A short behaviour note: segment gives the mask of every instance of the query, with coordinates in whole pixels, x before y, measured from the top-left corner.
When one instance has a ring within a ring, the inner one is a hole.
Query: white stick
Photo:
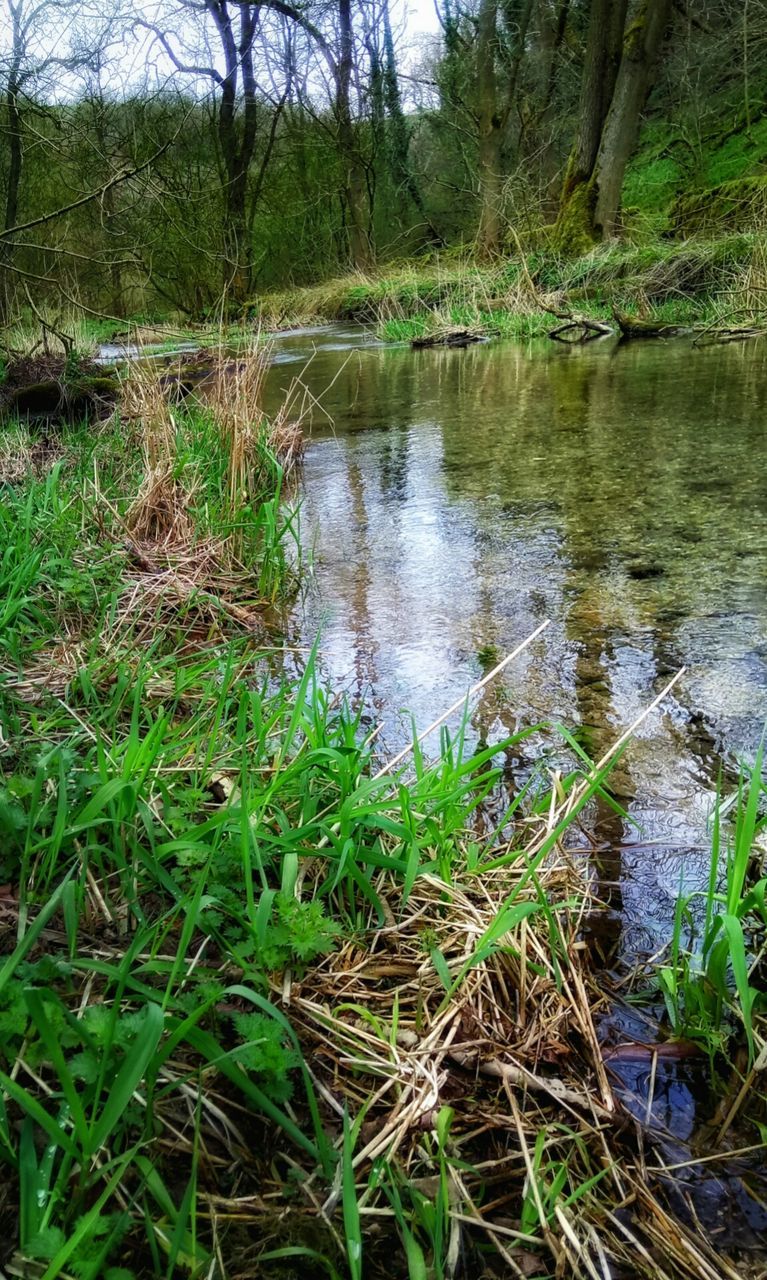
[[[681,678],[686,672],[686,667],[681,667],[656,697],[641,713],[632,724],[617,740],[602,757],[592,770],[592,776],[599,772],[606,764],[634,734],[643,721],[666,697]]]
[[[446,720],[451,714],[465,705],[469,699],[481,690],[550,625],[550,620],[546,620],[511,653],[510,653],[481,680],[473,686],[459,699],[418,735],[414,742],[404,748],[375,774],[373,780],[379,779],[395,767],[419,744]]]

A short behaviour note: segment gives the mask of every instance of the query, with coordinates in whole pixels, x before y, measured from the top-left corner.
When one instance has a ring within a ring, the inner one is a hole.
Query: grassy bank
[[[513,249],[502,263],[484,267],[448,254],[430,264],[392,266],[374,276],[347,276],[316,286],[268,294],[254,302],[250,312],[266,327],[279,328],[334,321],[357,321],[375,325],[383,338],[394,341],[420,337],[438,327],[465,326],[501,336],[528,337],[546,334],[555,324],[547,308],[584,310],[596,318],[608,319],[613,307],[679,324],[727,324],[763,316],[763,285],[766,273],[764,237],[757,233],[731,233],[713,239],[659,240],[604,245],[580,259],[562,259],[543,250],[526,253]]]
[[[118,1280],[140,1277],[452,1277],[462,1275],[711,1277],[742,1275],[668,1195],[663,1167],[616,1098],[596,1022],[606,1006],[606,976],[592,967],[587,927],[595,909],[588,859],[569,838],[595,796],[609,786],[609,762],[596,770],[563,732],[573,767],[565,777],[531,765],[528,787],[510,802],[499,785],[498,752],[522,748],[526,734],[475,752],[460,731],[387,766],[342,698],[323,687],[314,653],[286,656],[273,617],[296,587],[296,512],[286,473],[301,448],[294,425],[257,416],[264,362],[254,352],[193,401],[171,408],[159,376],[139,371],[125,384],[116,418],[39,435],[33,425],[9,424],[2,433],[0,516],[3,531],[0,720],[3,956],[0,960],[0,1212],[7,1274]],[[719,1067],[728,1060],[731,1122],[721,1155],[742,1142],[740,1087],[748,1086],[761,1113],[756,1068],[763,1045],[755,976],[740,965],[764,914],[764,887],[748,871],[761,802],[759,768],[743,793],[724,893],[718,887],[726,823],[717,828],[703,969],[682,908],[664,969],[640,975],[644,1002],[667,1001],[673,1030],[703,1058],[715,1036]]]
[[[258,296],[244,308],[242,318],[225,326],[201,321],[196,324],[171,316],[123,321],[96,318],[79,312],[46,317],[43,312],[22,316],[0,333],[0,382],[5,361],[15,353],[38,353],[41,348],[88,355],[104,342],[144,346],[160,354],[191,340],[203,349],[224,342],[231,349],[249,348],[255,333],[345,321],[370,325],[386,342],[408,341],[446,328],[466,327],[484,335],[524,339],[546,335],[557,322],[550,313],[571,310],[608,322],[614,309],[675,325],[710,327],[764,325],[767,278],[767,242],[762,231],[731,232],[708,237],[697,233],[688,239],[639,237],[598,247],[582,258],[562,258],[542,248],[528,251],[512,244],[507,257],[493,265],[481,265],[472,258],[449,251],[426,260],[387,264],[371,275],[349,274],[315,285],[287,289]]]

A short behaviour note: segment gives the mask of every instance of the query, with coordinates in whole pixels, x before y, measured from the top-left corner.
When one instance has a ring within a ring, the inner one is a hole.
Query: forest
[[[713,268],[747,268],[764,218],[766,7],[761,1],[493,0],[437,5],[437,31],[409,40],[407,22],[386,0],[315,4],[179,3],[169,16],[118,3],[106,13],[79,0],[7,0],[0,47],[0,169],[3,197],[1,292],[5,318],[42,303],[118,318],[174,314],[197,321],[221,309],[238,316],[262,294],[353,273],[384,276],[406,262],[531,260],[548,287],[562,276],[557,264],[617,241],[642,249],[634,265],[639,278],[676,242],[727,240]],[[713,292],[712,268],[705,261],[669,283],[665,296]]]
[[[767,628],[764,433],[767,363],[767,0],[439,0],[412,10],[397,0],[0,0],[0,1280],[765,1280],[767,1260]]]

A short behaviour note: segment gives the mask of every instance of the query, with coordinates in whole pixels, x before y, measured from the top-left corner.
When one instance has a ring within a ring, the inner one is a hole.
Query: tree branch
[[[150,157],[140,165],[132,169],[119,173],[98,189],[58,209],[22,224],[0,231],[0,243],[9,240],[17,234],[48,223],[103,196],[114,187],[133,178],[156,162],[169,147],[174,139],[169,139]]]
[[[132,26],[143,28],[151,32],[160,43],[176,69],[182,73],[205,76],[213,80],[219,85],[223,85],[223,77],[215,68],[202,65],[182,63],[172,48],[165,33],[157,25],[142,19],[137,19]]]

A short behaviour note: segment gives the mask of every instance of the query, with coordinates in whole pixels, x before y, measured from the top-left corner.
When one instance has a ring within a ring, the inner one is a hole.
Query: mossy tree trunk
[[[626,167],[637,142],[641,113],[651,84],[652,76],[671,14],[672,0],[645,0],[624,38],[622,59],[613,97],[603,131],[592,181],[596,189],[594,208],[595,230],[600,238],[609,238],[615,234]]]
[[[258,11],[255,7],[245,4],[240,7],[238,38],[235,34],[231,17],[226,3],[208,3],[220,38],[225,60],[225,75],[222,80],[218,122],[219,141],[227,179],[224,195],[225,290],[234,303],[242,303],[249,295],[252,257],[248,231],[248,181],[255,148],[257,129],[257,105],[253,53]],[[241,111],[238,111],[238,75],[242,84]]]
[[[480,202],[480,216],[477,245],[480,256],[490,258],[500,253],[502,245],[502,209],[504,178],[503,148],[507,123],[514,103],[527,34],[533,9],[533,0],[491,0],[480,0],[477,22],[476,63],[478,154],[478,179]],[[503,40],[499,33],[499,20],[503,23]],[[499,77],[504,82],[501,90]]]
[[[579,108],[577,131],[564,179],[555,234],[557,247],[564,252],[579,253],[587,250],[596,239],[594,228],[594,194],[590,186],[599,151],[603,128],[610,108],[619,70],[627,7],[627,0],[594,0],[591,7]]]
[[[643,0],[624,33],[627,0],[596,0],[591,12],[578,132],[565,177],[555,233],[556,246],[563,252],[582,253],[597,242],[616,234],[625,169],[636,145],[641,115],[671,13],[672,0]]]

